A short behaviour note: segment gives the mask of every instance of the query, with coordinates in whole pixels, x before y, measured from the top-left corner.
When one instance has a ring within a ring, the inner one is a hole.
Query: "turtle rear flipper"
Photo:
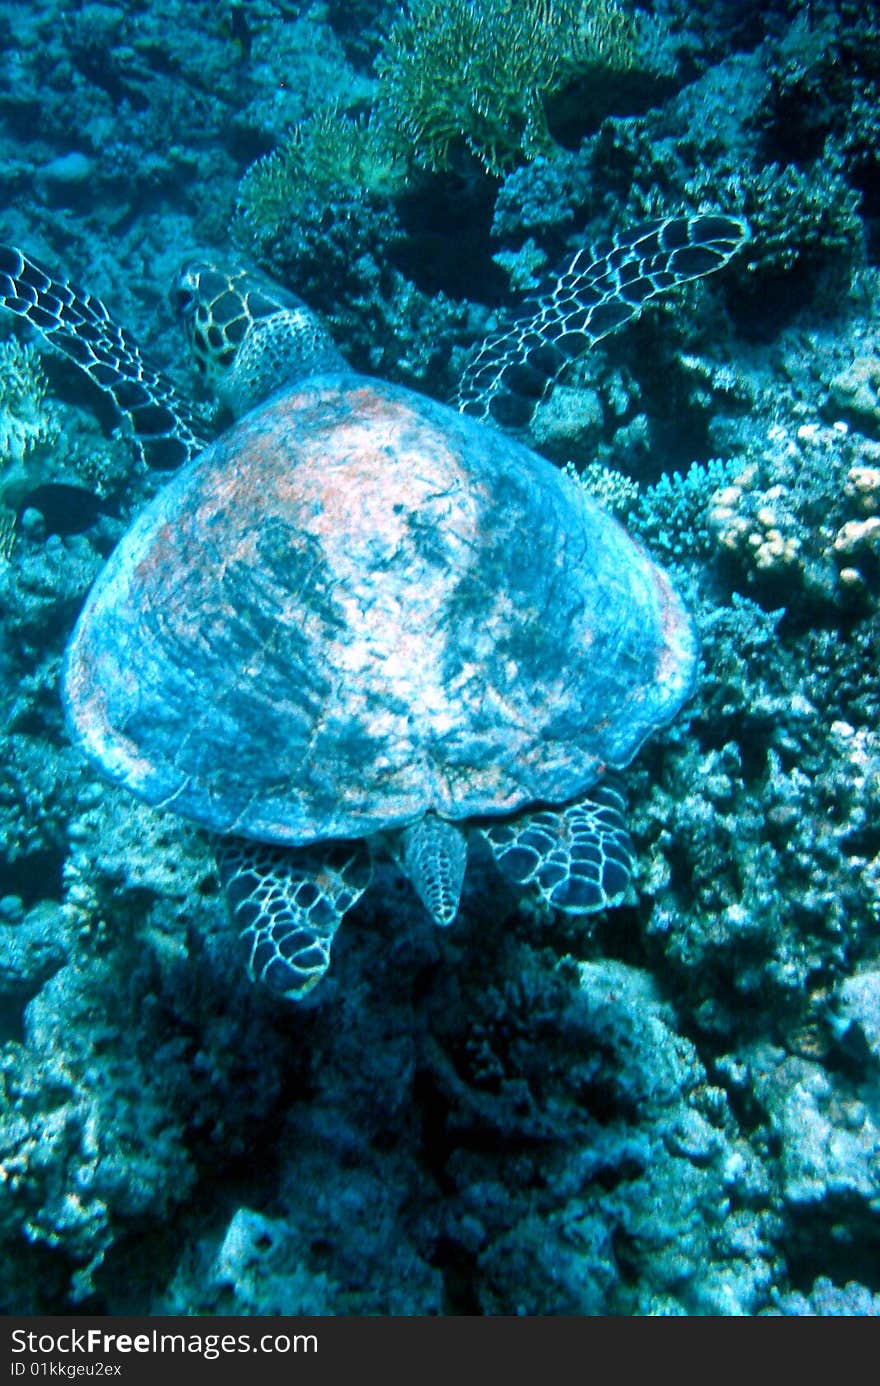
[[[59,351],[81,368],[98,387],[111,395],[119,411],[131,421],[137,446],[150,464],[168,469],[179,465],[204,450],[209,429],[174,389],[173,384],[144,358],[136,342],[111,317],[103,303],[93,295],[59,279],[15,247],[0,244],[0,304],[29,322]]]
[[[534,885],[549,904],[569,914],[585,914],[622,903],[635,865],[635,854],[624,820],[624,798],[612,776],[592,788],[589,794],[563,808],[527,812],[499,822],[480,826],[504,875],[519,885]]]
[[[293,849],[266,845],[239,838],[223,837],[214,842],[218,867],[233,918],[248,949],[247,970],[252,980],[264,982],[276,993],[292,1001],[304,998],[321,980],[329,966],[332,941],[344,915],[359,899],[372,879],[372,858],[364,842],[325,844],[313,849]]]
[[[643,223],[595,247],[581,249],[535,296],[529,298],[513,324],[486,339],[464,371],[455,402],[460,411],[476,419],[516,429],[527,426],[536,407],[567,364],[635,316],[650,299],[682,283],[698,278],[722,267],[749,236],[747,225],[740,219],[716,215],[665,218]]]

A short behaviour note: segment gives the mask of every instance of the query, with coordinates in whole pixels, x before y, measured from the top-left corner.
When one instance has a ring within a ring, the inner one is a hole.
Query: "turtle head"
[[[346,363],[317,315],[297,297],[246,269],[227,272],[208,262],[190,261],[182,266],[172,290],[172,302],[182,317],[196,367],[221,400],[239,416],[291,381],[321,372],[347,369]]]

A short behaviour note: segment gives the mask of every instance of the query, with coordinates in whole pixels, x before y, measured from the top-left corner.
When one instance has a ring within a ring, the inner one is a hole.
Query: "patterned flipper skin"
[[[518,885],[532,885],[549,905],[569,914],[588,914],[623,902],[635,864],[634,850],[625,825],[625,800],[616,779],[610,776],[579,801],[559,809],[538,810],[480,827],[502,872]]]
[[[582,249],[524,305],[513,323],[485,340],[464,371],[455,402],[460,411],[473,418],[503,427],[525,429],[535,409],[565,366],[634,317],[648,301],[678,285],[704,276],[724,266],[748,237],[748,226],[740,219],[715,215],[670,218],[643,223],[598,246]]]
[[[103,303],[93,295],[59,279],[15,247],[0,244],[0,304],[28,321],[61,353],[80,367],[99,388],[110,394],[121,414],[131,421],[135,444],[148,464],[165,469],[177,467],[204,449],[210,430],[175,389],[172,383],[144,358],[136,342],[112,318]]]
[[[364,842],[323,844],[317,849],[278,848],[230,836],[214,840],[218,869],[234,921],[247,948],[247,971],[252,980],[266,984],[277,994],[289,1000],[300,1001],[320,982],[329,966],[331,944],[344,914],[355,904],[369,884],[373,873],[370,854]]]

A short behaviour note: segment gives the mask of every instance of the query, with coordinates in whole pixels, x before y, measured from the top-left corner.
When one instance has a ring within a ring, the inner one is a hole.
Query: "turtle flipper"
[[[430,812],[402,832],[394,850],[395,859],[435,922],[443,927],[450,924],[457,914],[467,861],[467,840],[463,830]]]
[[[329,965],[331,944],[344,914],[355,904],[371,881],[373,863],[365,843],[328,843],[317,849],[275,847],[233,837],[222,837],[214,842],[218,866],[232,916],[248,949],[247,969],[251,980],[265,982],[275,992],[291,1000],[301,1000],[320,982]]]
[[[496,823],[482,824],[480,828],[504,874],[518,884],[534,885],[549,904],[567,913],[584,914],[622,903],[635,865],[635,854],[624,820],[625,802],[621,791],[614,779],[605,779],[578,801],[562,808],[528,812]]]
[[[170,469],[204,450],[208,430],[166,377],[144,359],[135,341],[114,322],[104,304],[93,295],[57,278],[14,246],[0,245],[0,305],[28,320],[54,347],[80,367],[97,386],[111,395],[119,411],[131,421],[138,447],[151,464]]]
[[[567,363],[583,355],[592,345],[637,315],[648,300],[669,289],[723,267],[748,236],[748,226],[740,219],[716,215],[698,215],[645,222],[593,248],[581,249],[535,296],[529,298],[517,319],[506,329],[487,338],[464,371],[455,402],[461,412],[480,420],[514,428],[526,427],[536,407]]]

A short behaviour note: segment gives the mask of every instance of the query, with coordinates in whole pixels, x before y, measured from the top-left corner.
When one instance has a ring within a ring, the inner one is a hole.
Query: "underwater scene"
[[[2,1314],[425,1316],[875,1316],[880,1305],[880,20],[867,0],[52,0],[4,1],[0,13],[0,1306]]]

